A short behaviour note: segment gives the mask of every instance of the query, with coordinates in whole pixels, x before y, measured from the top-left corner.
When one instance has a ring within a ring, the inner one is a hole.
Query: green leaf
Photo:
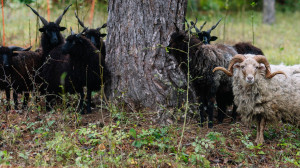
[[[258,154],[263,155],[267,154],[263,151],[259,151]]]
[[[134,146],[138,148],[140,148],[142,145],[141,141],[134,141],[132,144],[132,146]]]
[[[136,139],[136,134],[137,136],[136,131],[136,130],[132,128],[129,130],[129,135],[133,136],[132,137]]]

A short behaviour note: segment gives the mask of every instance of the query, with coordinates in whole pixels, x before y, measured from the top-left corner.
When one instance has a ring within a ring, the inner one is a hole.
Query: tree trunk
[[[263,3],[263,23],[267,24],[271,24],[275,22],[275,0],[264,0]]]
[[[182,29],[184,29],[184,20],[187,4],[187,0],[141,0],[110,0],[108,7],[109,16],[108,17],[108,33],[106,42],[107,46],[107,64],[112,74],[111,91],[110,97],[114,98],[118,97],[122,97],[125,102],[135,108],[146,107],[152,110],[160,110],[160,106],[167,107],[175,107],[181,104],[185,96],[177,89],[180,88],[186,89],[186,75],[180,70],[174,57],[167,53],[165,46],[168,46],[170,36],[175,30],[174,22]]]

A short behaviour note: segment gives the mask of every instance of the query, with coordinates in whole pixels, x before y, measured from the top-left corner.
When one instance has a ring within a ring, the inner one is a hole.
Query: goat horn
[[[196,17],[196,21],[195,24],[192,20],[191,23],[191,24],[195,29],[198,34],[199,32],[200,34],[201,30],[199,30],[196,26],[198,20],[197,19]]]
[[[76,11],[75,10],[75,15],[80,25],[84,28],[85,28],[85,25],[84,24],[79,18]]]
[[[201,25],[200,29],[200,33],[201,31],[202,30],[204,26],[207,22],[206,21]]]
[[[221,70],[222,71],[227,75],[231,77],[233,75],[232,72],[229,71],[223,67],[216,67],[213,69],[213,73],[214,72],[218,70]]]
[[[104,23],[102,26],[97,28],[96,30],[99,31],[103,28],[106,28],[107,27],[107,23]]]
[[[69,8],[72,4],[69,5],[69,6],[64,9],[63,13],[59,16],[55,22],[55,24],[59,25],[62,19],[62,18],[66,12],[67,12]]]
[[[271,70],[270,65],[265,56],[261,55],[257,55],[253,58],[259,63],[263,63],[265,65],[266,69],[266,78],[270,79],[274,77],[274,76],[278,74],[282,74],[286,76],[286,74],[282,71],[277,71],[273,73],[271,73]]]
[[[25,5],[27,6],[39,17],[42,22],[44,26],[47,25],[48,25],[48,21],[46,19],[39,15],[39,13],[30,6],[27,4]]]
[[[222,19],[222,18],[215,24],[217,25],[211,26],[213,27],[206,32],[211,33],[211,31],[215,29],[218,25],[219,23]]]
[[[229,70],[232,75],[233,73],[233,65],[238,62],[239,63],[243,62],[245,59],[244,55],[238,54],[234,56],[231,60],[228,67],[228,72]]]
[[[176,23],[174,21],[173,23],[175,27],[177,33],[178,31],[179,33],[179,29]]]
[[[74,35],[75,34],[72,29],[72,27],[70,27],[71,35]]]
[[[82,34],[83,33],[88,29],[87,27],[85,28],[84,29],[80,34],[79,32],[76,36],[76,37],[80,37]]]

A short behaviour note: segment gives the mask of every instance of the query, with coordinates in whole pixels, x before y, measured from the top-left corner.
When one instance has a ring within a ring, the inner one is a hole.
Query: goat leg
[[[199,108],[200,114],[200,124],[199,122],[200,127],[203,127],[203,123],[205,122],[204,111],[204,103],[202,102]]]
[[[257,122],[257,130],[256,141],[255,139],[256,144],[259,144],[260,139],[259,141],[260,137],[260,126],[261,118],[259,118]]]
[[[10,89],[8,88],[9,89],[5,89],[6,97],[7,102],[6,111],[9,111],[11,109],[10,104]]]
[[[232,114],[232,122],[235,123],[236,122],[237,112],[236,113],[237,109],[237,106],[235,105],[233,105]]]
[[[91,90],[89,89],[87,89],[87,108],[86,106],[87,110],[87,114],[91,113]]]
[[[23,104],[22,108],[23,110],[27,108],[27,105],[29,97],[29,93],[24,93],[24,97]]]
[[[13,90],[13,96],[14,102],[15,110],[18,110],[18,95],[15,90],[14,92]]]
[[[207,108],[208,118],[208,128],[213,128],[213,119],[214,105],[214,101],[209,101],[208,104]]]

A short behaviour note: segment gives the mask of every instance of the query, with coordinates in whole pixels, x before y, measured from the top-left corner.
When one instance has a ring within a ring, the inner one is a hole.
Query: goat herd
[[[91,111],[91,92],[100,90],[109,77],[109,73],[105,65],[105,47],[102,39],[107,34],[101,34],[100,29],[105,28],[107,24],[95,29],[88,29],[75,13],[79,23],[84,29],[81,33],[75,34],[71,29],[71,35],[64,39],[60,32],[67,28],[59,26],[62,18],[71,5],[69,5],[57,19],[55,22],[49,22],[45,19],[34,9],[27,5],[40,19],[44,26],[38,30],[42,32],[41,39],[41,47],[35,51],[27,51],[31,48],[25,49],[14,46],[7,47],[1,46],[0,51],[2,65],[1,74],[1,89],[6,91],[6,97],[9,102],[10,96],[10,90],[12,87],[15,106],[16,110],[18,103],[17,95],[24,92],[23,108],[27,107],[27,102],[29,95],[28,91],[38,91],[46,97],[46,107],[49,111],[51,104],[57,95],[63,92],[74,93],[80,93],[80,99],[79,108],[81,113],[90,113]],[[84,101],[84,87],[87,87],[86,103]],[[7,110],[11,107],[7,105]],[[86,108],[84,108],[84,104],[86,104]]]
[[[243,122],[250,124],[257,121],[257,133],[256,142],[261,145],[264,141],[263,132],[266,123],[280,121],[292,123],[300,126],[300,65],[289,66],[279,65],[270,65],[260,49],[248,43],[240,42],[233,46],[221,44],[210,44],[210,41],[215,41],[218,37],[210,35],[211,31],[216,28],[220,21],[210,29],[206,31],[202,31],[206,21],[200,28],[196,27],[197,22],[191,22],[191,27],[187,22],[188,31],[180,30],[175,24],[176,30],[171,36],[169,44],[169,50],[179,63],[184,62],[184,64],[180,64],[182,70],[187,74],[188,68],[187,64],[189,60],[190,75],[193,79],[192,83],[200,104],[200,122],[202,126],[205,120],[204,114],[205,110],[208,115],[208,126],[213,128],[213,115],[215,100],[218,106],[218,121],[222,123],[227,106],[234,104],[233,109],[233,119],[237,111],[241,116]],[[41,47],[35,51],[29,51],[31,47],[26,49],[14,46],[6,47],[0,47],[0,63],[1,67],[0,74],[0,89],[5,90],[7,100],[10,101],[10,90],[13,89],[13,97],[16,110],[18,103],[18,95],[24,92],[23,109],[27,106],[30,91],[38,91],[46,97],[46,109],[51,109],[51,102],[55,100],[57,95],[63,92],[74,93],[80,93],[79,109],[81,113],[91,113],[91,92],[100,90],[110,79],[110,73],[105,64],[105,45],[102,39],[107,34],[101,34],[100,30],[106,27],[106,24],[96,29],[88,29],[75,13],[76,18],[84,30],[76,35],[71,29],[71,35],[64,39],[60,32],[67,28],[59,26],[62,18],[71,5],[67,7],[55,22],[48,22],[34,9],[27,5],[40,19],[44,26],[38,30],[41,32]],[[84,103],[84,87],[87,87],[86,103]],[[182,52],[189,50],[189,56]],[[277,71],[271,74],[271,69]],[[192,32],[193,27],[197,32]]]
[[[228,105],[234,104],[233,111],[233,118],[235,118],[236,112],[240,114],[243,122],[249,125],[253,122],[257,122],[257,136],[255,140],[257,144],[263,144],[264,140],[263,133],[266,123],[282,121],[294,124],[300,126],[300,65],[289,66],[279,65],[270,65],[262,50],[248,43],[242,42],[238,43],[233,46],[221,44],[206,45],[218,38],[214,36],[210,36],[211,31],[216,28],[219,22],[207,31],[201,31],[206,22],[198,29],[196,26],[197,21],[191,22],[191,26],[187,23],[188,31],[181,31],[175,24],[176,30],[171,36],[169,47],[170,53],[175,56],[178,62],[185,62],[180,65],[182,70],[187,74],[189,60],[190,75],[192,79],[192,85],[199,99],[200,109],[200,124],[202,125],[204,121],[204,111],[208,112],[208,126],[213,128],[213,112],[215,100],[217,102],[218,108],[218,121],[222,122]],[[191,32],[193,27],[196,31],[195,33]],[[189,49],[189,59],[186,57]],[[277,72],[271,73],[271,69]],[[228,66],[228,70],[224,68]]]

